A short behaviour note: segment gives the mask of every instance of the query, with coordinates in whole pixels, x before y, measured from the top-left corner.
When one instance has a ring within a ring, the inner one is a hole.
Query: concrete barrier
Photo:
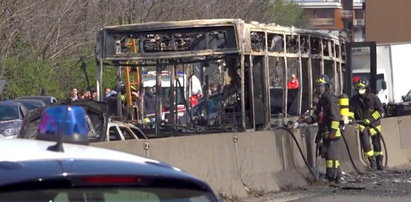
[[[397,122],[399,126],[399,131],[401,144],[401,149],[405,154],[409,162],[410,160],[411,162],[411,116],[404,116],[398,118]]]
[[[391,167],[396,167],[404,165],[408,163],[408,159],[406,155],[401,147],[401,140],[399,130],[399,124],[398,120],[401,119],[397,117],[393,117],[391,118],[387,118],[382,120],[382,134],[385,141],[387,147],[388,159],[388,166]],[[408,123],[411,124],[411,122]]]
[[[348,172],[346,171],[356,172],[355,168],[359,170],[361,172],[365,172],[366,169],[364,161],[362,160],[361,151],[361,147],[359,139],[359,135],[357,126],[353,125],[348,125],[343,132],[343,133],[345,140],[342,138],[340,142],[340,155],[341,153],[340,160],[341,168],[342,170]],[[352,160],[351,162],[350,156],[351,155]]]
[[[276,131],[264,131],[254,132],[214,134],[152,139],[145,141],[141,140],[108,142],[102,143],[92,143],[95,146],[118,150],[151,158],[169,163],[190,173],[204,180],[210,184],[216,192],[243,197],[253,192],[266,192],[279,191],[283,188],[294,186],[303,186],[307,184],[305,177],[308,176],[308,169],[306,169],[300,154],[289,134],[284,131],[278,130]],[[297,134],[298,140],[302,146],[303,151],[306,151],[304,137]],[[144,149],[147,144],[151,145],[148,151]]]
[[[308,184],[307,177],[312,178],[295,143],[285,130],[271,131],[256,131],[237,133],[225,133],[174,137],[157,139],[92,143],[95,146],[114,149],[155,159],[171,164],[188,172],[208,182],[216,192],[243,197],[254,192],[271,192],[293,187],[304,186]],[[411,117],[391,118],[382,120],[383,134],[388,150],[388,167],[395,167],[408,164],[411,158]],[[316,128],[308,127],[299,130],[294,130],[295,136],[311,166],[314,167],[315,149],[314,139]],[[354,161],[358,168],[364,172],[365,168],[362,160],[358,132],[354,126],[349,126],[344,133]],[[343,171],[354,171],[343,141],[341,140],[340,161]],[[318,167],[324,170],[324,161],[320,160]]]

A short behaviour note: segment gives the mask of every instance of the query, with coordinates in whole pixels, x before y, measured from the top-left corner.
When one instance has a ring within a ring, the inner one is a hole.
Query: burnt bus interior
[[[166,24],[162,26],[121,26],[104,28],[98,35],[96,54],[100,69],[112,67],[121,69],[127,67],[139,70],[140,83],[137,87],[141,98],[136,100],[138,121],[135,123],[149,134],[164,135],[209,133],[214,132],[253,130],[263,130],[283,123],[285,119],[296,117],[312,107],[316,101],[313,95],[313,79],[323,72],[330,77],[334,91],[338,94],[342,92],[345,54],[343,40],[324,33],[305,31],[273,31],[246,24],[241,24],[236,23],[201,26],[181,26]],[[149,117],[143,98],[147,90],[155,93],[155,99],[149,102],[155,103],[155,113]],[[287,83],[293,73],[300,83],[297,89],[287,89]],[[151,86],[142,79],[147,72],[155,72],[155,83]],[[148,123],[143,121],[148,117],[152,120]],[[126,121],[128,117],[127,112],[122,119]],[[101,90],[101,75],[98,84]]]

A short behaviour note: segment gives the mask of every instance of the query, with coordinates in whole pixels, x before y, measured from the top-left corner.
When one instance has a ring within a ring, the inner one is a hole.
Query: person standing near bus
[[[339,147],[341,135],[340,126],[341,115],[340,114],[340,108],[338,104],[338,100],[337,96],[332,93],[330,85],[329,77],[323,74],[318,77],[315,81],[315,94],[319,99],[316,105],[315,111],[311,116],[305,117],[300,117],[300,122],[304,122],[309,124],[318,123],[318,129],[315,141],[317,145],[322,141],[325,148],[326,168],[326,178],[331,182],[339,183],[341,178],[341,174],[340,165],[338,158],[339,154]]]
[[[369,162],[372,169],[383,170],[382,159],[383,161],[383,155],[381,145],[381,136],[377,134],[381,132],[381,123],[380,119],[382,118],[383,107],[378,97],[374,94],[370,92],[369,87],[368,81],[364,79],[360,79],[355,83],[355,87],[357,94],[352,97],[350,101],[350,111],[354,113],[354,119],[363,121],[359,125],[360,136],[360,140],[362,148],[365,153],[365,155]],[[371,136],[373,148],[371,147],[370,140]],[[376,127],[371,127],[371,124]]]
[[[297,79],[295,74],[293,74],[292,73],[291,78],[288,82],[287,87],[288,85],[288,89],[298,89],[299,87],[299,83],[298,79]]]
[[[153,91],[153,88],[149,87],[148,86],[145,90],[143,97],[144,109],[144,116],[150,118],[154,118],[156,114],[156,96]]]

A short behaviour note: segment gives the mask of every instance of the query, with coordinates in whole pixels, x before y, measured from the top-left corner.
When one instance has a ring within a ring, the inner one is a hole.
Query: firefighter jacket
[[[338,98],[333,93],[328,91],[323,94],[319,100],[316,106],[314,113],[309,117],[305,120],[308,124],[317,122],[319,128],[318,132],[322,134],[324,138],[327,138],[328,133],[331,132],[335,133],[335,138],[339,138],[341,136],[340,129],[340,123],[341,117],[340,112],[340,108],[338,104]]]
[[[370,92],[367,92],[366,94],[362,96],[357,94],[352,97],[350,101],[350,111],[354,113],[354,119],[357,120],[363,120],[368,119],[373,125],[378,126],[380,125],[380,120],[382,117],[383,106],[382,106],[381,102],[378,97],[374,94]]]

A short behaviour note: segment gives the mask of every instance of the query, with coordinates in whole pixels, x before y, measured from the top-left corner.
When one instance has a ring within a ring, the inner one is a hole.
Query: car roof
[[[122,152],[101,148],[91,146],[63,143],[64,152],[56,152],[47,150],[48,147],[56,144],[55,142],[49,141],[22,139],[5,139],[0,142],[0,154],[12,154],[10,155],[0,155],[0,172],[2,169],[2,163],[6,162],[27,163],[25,162],[54,161],[96,161],[117,162],[130,163],[137,167],[140,174],[149,174],[151,169],[158,167],[162,168],[157,172],[165,172],[162,174],[166,174],[178,176],[184,176],[188,175],[179,169],[167,164],[154,160]],[[112,172],[113,174],[117,171],[113,168]],[[1,172],[0,173],[1,178]]]
[[[12,100],[8,100],[6,101],[0,101],[0,106],[11,107],[17,107],[21,109],[22,111],[23,109],[24,116],[26,116],[28,111],[27,109],[22,103],[16,102]]]
[[[14,100],[9,100],[5,101],[0,101],[0,105],[5,106],[23,106],[21,103],[13,101]]]
[[[50,141],[33,140],[25,139],[6,139],[1,141],[0,142],[0,153],[4,154],[7,153],[11,153],[14,155],[0,155],[0,161],[21,161],[44,160],[74,159],[83,159],[106,160],[112,160],[129,161],[137,163],[141,163],[149,161],[159,163],[157,161],[134,155],[116,151],[95,147],[91,146],[79,145],[75,144],[63,143],[64,152],[58,152],[48,151],[47,148],[52,145],[57,143]]]
[[[36,103],[41,104],[45,106],[46,104],[47,103],[42,100],[38,99],[16,99],[18,100],[13,100],[14,102],[25,103]]]
[[[32,99],[41,100],[45,102],[47,104],[53,104],[57,102],[57,99],[55,97],[51,96],[22,96],[24,97],[19,97],[15,100],[26,99]]]

